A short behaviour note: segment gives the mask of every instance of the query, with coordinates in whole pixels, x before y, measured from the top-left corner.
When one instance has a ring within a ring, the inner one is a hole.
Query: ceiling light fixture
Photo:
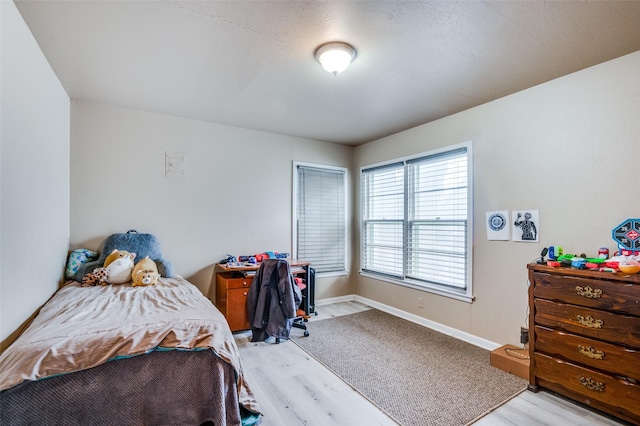
[[[334,75],[334,76],[347,69],[350,64],[356,57],[356,50],[349,44],[341,42],[329,42],[318,47],[315,52],[315,57],[325,70]]]

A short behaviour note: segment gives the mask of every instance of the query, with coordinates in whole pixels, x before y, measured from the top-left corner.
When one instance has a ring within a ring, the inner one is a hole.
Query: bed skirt
[[[177,350],[151,352],[147,354],[111,361],[90,369],[31,382],[25,382],[0,393],[0,425],[32,425],[36,424],[57,425],[184,425],[192,426],[210,422],[216,425],[237,425],[254,423],[257,416],[247,411],[241,414],[236,387],[236,372],[232,366],[218,358],[212,350],[183,351]]]

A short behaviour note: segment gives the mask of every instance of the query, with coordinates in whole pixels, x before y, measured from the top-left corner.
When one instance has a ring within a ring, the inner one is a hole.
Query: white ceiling
[[[640,49],[640,1],[185,1],[48,1],[15,1],[18,8],[70,97],[234,126],[351,145],[356,145],[429,122]],[[350,68],[336,77],[324,71],[312,56],[316,47],[327,41],[345,41],[357,48],[358,56]]]

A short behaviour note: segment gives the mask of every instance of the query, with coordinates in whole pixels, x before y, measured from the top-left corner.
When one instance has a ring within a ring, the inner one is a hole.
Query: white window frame
[[[332,166],[312,163],[293,161],[292,210],[292,249],[294,258],[299,258],[298,247],[298,191],[299,187],[298,174],[298,167],[310,168],[328,171],[338,171],[343,173],[344,197],[344,241],[344,269],[339,271],[324,272],[320,271],[316,271],[316,276],[328,277],[333,276],[343,276],[349,274],[349,261],[350,257],[348,241],[349,208],[348,201],[348,168],[337,166]],[[299,259],[312,262],[311,267],[313,267],[313,259]]]
[[[360,274],[364,276],[456,299],[471,303],[474,299],[472,282],[473,238],[473,154],[472,141],[459,144],[388,161],[360,167],[360,189],[359,194],[361,210],[360,227]],[[408,198],[409,184],[407,174],[407,164],[421,158],[432,157],[466,148],[467,162],[467,197],[466,234],[466,256],[465,287],[464,289],[416,279],[407,276],[408,248],[408,229],[409,217]],[[402,164],[404,172],[404,210],[402,240],[402,257],[401,274],[388,274],[364,270],[365,260],[365,219],[366,209],[364,197],[363,177],[365,172],[373,169]]]

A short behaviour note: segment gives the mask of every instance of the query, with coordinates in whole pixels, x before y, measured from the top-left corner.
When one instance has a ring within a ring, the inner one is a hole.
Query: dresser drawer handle
[[[591,346],[585,347],[581,345],[578,345],[579,351],[579,353],[589,358],[593,359],[602,360],[606,354],[602,351],[597,350]]]
[[[595,381],[593,378],[589,377],[579,376],[579,379],[582,385],[583,385],[589,389],[592,390],[599,392],[603,392],[605,388],[605,384],[604,383]]]
[[[602,290],[600,289],[594,289],[589,286],[584,287],[584,288],[580,286],[576,286],[576,290],[577,294],[586,298],[593,299],[600,298],[602,294]]]
[[[596,320],[592,317],[590,315],[586,317],[585,317],[581,315],[577,315],[578,322],[582,325],[592,328],[602,328],[603,324],[603,320]]]

